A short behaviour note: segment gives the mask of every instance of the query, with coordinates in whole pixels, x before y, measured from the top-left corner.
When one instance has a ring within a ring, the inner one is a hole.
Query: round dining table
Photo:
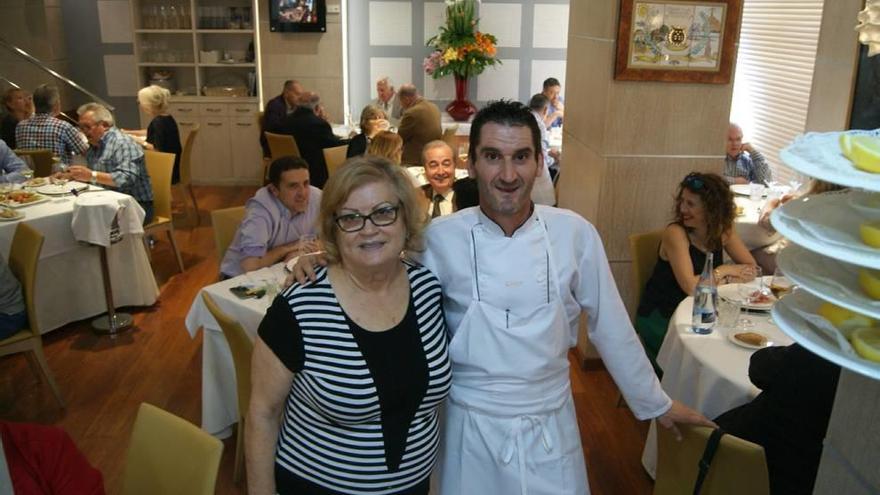
[[[749,250],[771,245],[782,238],[778,233],[769,231],[758,224],[761,214],[766,202],[766,197],[759,200],[753,200],[746,196],[736,195],[734,199],[737,206],[742,208],[742,214],[738,215],[735,219],[734,227],[742,240]]]
[[[747,331],[762,332],[774,345],[787,346],[794,341],[773,323],[768,312],[743,312],[740,316],[737,329],[722,328],[716,327],[711,334],[703,335],[692,332],[691,325],[693,298],[689,297],[681,302],[672,316],[657,358],[657,363],[663,371],[661,386],[669,396],[698,411],[711,420],[728,410],[749,402],[761,391],[750,382],[748,374],[750,357],[755,350],[734,344],[729,337],[731,333]],[[654,478],[657,458],[656,423],[652,420],[642,457],[642,463],[647,472]],[[748,320],[753,326],[746,328],[742,327],[744,320]]]

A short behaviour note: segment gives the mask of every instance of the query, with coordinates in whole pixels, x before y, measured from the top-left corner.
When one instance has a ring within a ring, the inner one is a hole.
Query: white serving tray
[[[803,197],[792,200],[773,211],[771,221],[775,229],[784,237],[791,241],[819,254],[860,266],[880,269],[880,250],[866,245],[861,239],[859,231],[860,225],[869,219],[851,206],[849,196],[855,192],[841,191]]]
[[[841,349],[836,342],[824,334],[795,311],[799,310],[814,313],[822,301],[806,291],[799,290],[783,298],[776,304],[771,312],[774,322],[788,335],[799,344],[816,354],[847,369],[874,379],[880,379],[880,364],[862,358],[855,354],[851,354]]]
[[[842,132],[828,132],[826,133],[809,133],[799,136],[789,145],[780,151],[780,157],[785,164],[803,174],[836,184],[874,191],[880,191],[880,175],[860,170],[854,167],[851,161],[843,155],[839,145],[839,137]],[[865,135],[876,136],[880,135],[880,130],[862,131],[845,131],[852,135]]]

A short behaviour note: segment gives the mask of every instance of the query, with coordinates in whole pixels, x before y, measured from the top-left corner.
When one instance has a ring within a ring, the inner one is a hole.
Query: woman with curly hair
[[[712,252],[714,256],[714,277],[719,284],[729,281],[748,281],[754,279],[756,263],[753,257],[732,226],[737,210],[727,181],[717,174],[692,172],[680,183],[675,200],[674,221],[664,229],[658,253],[658,259],[641,299],[637,313],[636,328],[644,342],[649,357],[654,363],[667,330],[669,320],[679,304],[685,297],[692,295],[703,268],[707,253]],[[727,253],[733,264],[723,264],[723,251]]]
[[[398,134],[388,131],[381,131],[373,137],[367,148],[367,154],[370,155],[383,157],[389,160],[396,165],[400,165],[402,156],[403,142],[402,138]]]

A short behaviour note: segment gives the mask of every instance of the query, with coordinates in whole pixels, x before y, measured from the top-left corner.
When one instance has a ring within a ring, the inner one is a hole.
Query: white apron
[[[441,453],[439,487],[443,495],[489,495],[493,494],[552,495],[583,495],[589,493],[578,427],[571,394],[567,355],[569,340],[568,328],[545,224],[539,214],[528,222],[537,222],[510,238],[490,233],[480,223],[471,230],[471,249],[473,300],[448,345],[453,366],[453,380],[449,398]]]

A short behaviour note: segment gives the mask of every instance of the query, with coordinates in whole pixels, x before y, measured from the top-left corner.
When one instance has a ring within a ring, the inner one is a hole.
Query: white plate
[[[845,352],[831,339],[794,311],[798,310],[815,313],[822,300],[805,291],[796,291],[775,305],[771,313],[774,321],[783,331],[803,347],[820,356],[845,368],[871,378],[880,380],[880,364],[862,358],[857,355]]]
[[[32,189],[40,194],[51,195],[61,195],[70,194],[72,190],[80,191],[88,189],[89,185],[81,182],[71,181],[63,185],[51,184],[46,184]]]
[[[762,349],[766,347],[771,347],[775,345],[768,335],[762,332],[753,330],[742,330],[744,331],[731,330],[728,334],[728,340],[734,344],[738,346],[743,347],[749,349]],[[734,334],[742,333],[746,333],[746,332],[758,334],[762,336],[766,339],[766,343],[763,345],[756,345],[741,341],[736,338]]]
[[[880,174],[875,174],[856,169],[850,160],[843,155],[840,149],[839,140],[840,132],[830,132],[826,133],[808,133],[797,138],[788,146],[780,151],[780,157],[785,164],[799,172],[812,177],[836,184],[875,191],[880,191]],[[846,131],[852,135],[865,135],[876,136],[880,135],[880,130],[862,131]]]
[[[20,220],[24,218],[25,216],[23,212],[17,210],[13,210],[15,214],[15,216],[11,217],[4,217],[0,216],[0,222],[8,222]]]
[[[750,184],[734,184],[729,187],[734,194],[742,196],[747,196],[747,197],[751,195],[750,190]],[[765,187],[763,187],[762,192],[762,197],[766,197],[768,189]]]
[[[851,207],[849,197],[854,191],[840,191],[794,199],[775,209],[771,215],[771,223],[782,236],[810,250],[826,256],[860,266],[880,269],[880,250],[866,245],[861,239],[859,232],[860,225],[867,220],[863,215]]]
[[[859,313],[880,319],[880,302],[869,297],[862,290],[858,282],[858,267],[853,265],[829,258],[807,250],[800,246],[791,245],[778,253],[777,258],[778,266],[789,279],[803,289],[835,304]]]
[[[0,206],[5,206],[13,208],[22,208],[32,206],[38,204],[44,203],[50,201],[51,198],[38,194],[39,199],[31,202],[25,203],[18,203],[13,201],[5,200],[0,202]]]
[[[769,295],[771,302],[759,304],[748,304],[744,301],[744,297],[740,292],[741,288],[746,285],[753,285],[751,284],[743,284],[736,283],[732,284],[726,284],[718,286],[718,296],[728,300],[740,302],[743,309],[755,311],[769,311],[776,302],[775,296]],[[763,277],[765,286],[769,288],[769,284],[772,276]],[[757,283],[753,282],[755,289],[757,291]]]

